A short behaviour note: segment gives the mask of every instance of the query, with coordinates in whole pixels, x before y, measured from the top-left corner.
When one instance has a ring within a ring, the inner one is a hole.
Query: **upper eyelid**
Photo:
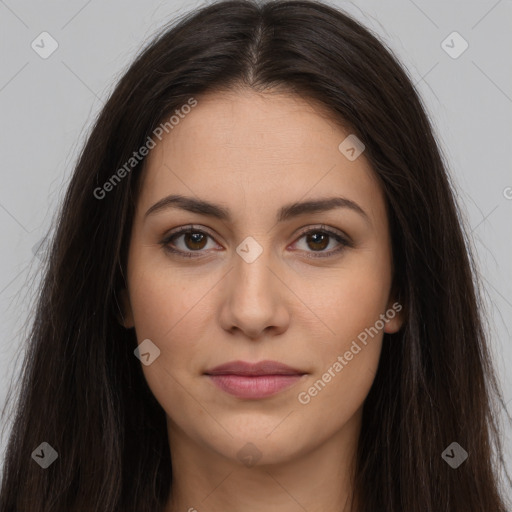
[[[302,236],[310,232],[319,231],[324,231],[331,234],[336,235],[348,241],[349,237],[342,231],[336,228],[331,227],[324,224],[314,226],[306,226],[299,228],[299,232],[294,236]]]

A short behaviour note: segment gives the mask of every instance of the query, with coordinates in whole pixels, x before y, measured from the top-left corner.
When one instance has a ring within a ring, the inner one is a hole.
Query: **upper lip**
[[[205,372],[208,375],[223,375],[227,374],[240,375],[250,375],[254,376],[267,375],[302,375],[307,373],[276,361],[265,360],[256,363],[252,363],[241,361],[234,361],[219,365]]]

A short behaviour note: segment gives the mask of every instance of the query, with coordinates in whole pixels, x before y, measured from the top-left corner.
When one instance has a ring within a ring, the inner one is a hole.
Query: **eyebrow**
[[[341,197],[331,197],[301,202],[296,202],[283,206],[278,212],[276,218],[277,222],[283,222],[298,216],[306,214],[320,213],[338,208],[347,208],[357,213],[363,217],[367,223],[372,224],[368,215],[356,202],[349,199]],[[191,212],[215,218],[223,221],[230,222],[232,218],[230,210],[222,206],[203,200],[181,195],[170,195],[161,199],[147,210],[144,216],[146,218],[151,215],[170,208],[178,208]]]

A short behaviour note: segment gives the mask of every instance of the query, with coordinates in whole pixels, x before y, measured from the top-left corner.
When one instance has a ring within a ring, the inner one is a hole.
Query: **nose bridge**
[[[235,328],[252,338],[259,338],[262,332],[271,327],[280,333],[285,329],[289,319],[278,289],[278,280],[271,269],[273,265],[272,251],[270,247],[270,238],[262,236],[261,242],[252,237],[247,237],[236,248],[236,253],[233,261],[234,267],[226,284],[225,299],[222,309],[221,320],[225,329],[230,330]]]
[[[237,257],[235,259],[235,267],[234,271],[235,287],[238,294],[246,300],[257,300],[261,303],[271,298],[271,285],[270,281],[274,278],[272,273],[269,269],[271,262],[271,251],[269,239],[263,240],[260,236],[260,242],[251,236],[247,236],[236,248]]]

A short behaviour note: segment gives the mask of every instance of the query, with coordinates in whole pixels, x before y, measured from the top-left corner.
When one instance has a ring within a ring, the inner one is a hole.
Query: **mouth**
[[[308,373],[275,361],[263,361],[256,363],[249,363],[241,361],[236,361],[227,363],[208,370],[204,373],[210,380],[215,385],[220,389],[229,394],[244,399],[260,399],[272,396],[291,387],[303,378],[302,377]]]

